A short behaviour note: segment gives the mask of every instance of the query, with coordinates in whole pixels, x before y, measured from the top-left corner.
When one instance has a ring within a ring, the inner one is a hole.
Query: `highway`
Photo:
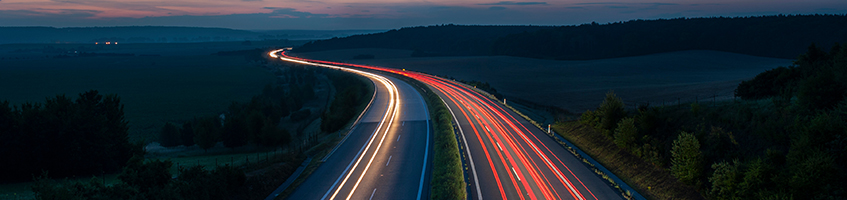
[[[291,62],[346,71],[364,76],[373,81],[375,92],[373,100],[349,134],[311,175],[287,199],[429,199],[429,182],[431,167],[431,126],[427,109],[422,96],[411,85],[395,78],[368,72],[331,65],[310,62],[278,56],[279,51],[271,51],[270,56]]]
[[[622,197],[588,167],[539,129],[503,105],[488,98],[459,83],[449,80],[425,74],[389,68],[296,58],[288,56],[283,52],[283,56],[292,59],[354,68],[376,70],[411,77],[428,85],[443,99],[453,114],[461,136],[459,145],[464,145],[464,152],[469,159],[467,173],[470,185],[468,193],[471,199],[580,199],[622,199]]]

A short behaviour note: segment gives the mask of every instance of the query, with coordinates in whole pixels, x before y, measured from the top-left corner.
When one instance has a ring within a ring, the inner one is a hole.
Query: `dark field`
[[[204,116],[215,115],[225,110],[231,101],[247,101],[253,96],[260,93],[263,86],[274,81],[273,75],[257,63],[249,61],[242,56],[216,56],[211,54],[223,49],[231,47],[239,51],[239,45],[247,49],[259,48],[238,43],[202,43],[200,44],[145,44],[113,46],[99,50],[91,50],[97,53],[131,53],[137,56],[105,56],[50,58],[58,54],[45,51],[17,52],[9,49],[43,49],[48,46],[55,48],[100,48],[92,45],[0,45],[0,57],[6,58],[0,61],[0,100],[9,100],[11,104],[18,105],[25,102],[43,103],[45,99],[62,93],[75,99],[78,94],[90,90],[99,90],[101,94],[118,94],[125,106],[125,115],[130,124],[130,140],[146,139],[150,142],[164,123],[191,119],[195,116]],[[136,55],[161,53],[168,56],[138,56]]]
[[[566,109],[572,112],[580,112],[597,107],[607,91],[614,90],[630,106],[640,103],[661,104],[664,100],[666,104],[676,103],[679,97],[682,102],[700,100],[725,99],[733,97],[733,91],[741,80],[747,80],[768,69],[790,65],[792,61],[785,59],[769,58],[714,51],[685,51],[619,58],[582,61],[561,61],[501,56],[443,57],[410,57],[412,51],[379,49],[352,49],[295,54],[309,58],[351,62],[420,71],[436,75],[451,76],[459,79],[485,81],[508,98],[519,98],[543,105],[551,105]],[[370,54],[375,55],[375,59],[353,60],[353,55]]]

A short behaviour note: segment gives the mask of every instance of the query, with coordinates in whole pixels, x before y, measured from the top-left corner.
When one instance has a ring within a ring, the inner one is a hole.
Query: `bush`
[[[189,121],[183,124],[181,129],[179,130],[180,134],[180,140],[181,144],[187,147],[195,145],[194,140],[194,135],[193,122]]]
[[[171,161],[154,160],[145,162],[143,158],[138,156],[135,156],[129,160],[124,170],[118,177],[123,182],[135,188],[137,188],[143,193],[151,190],[163,188],[171,179],[170,169],[172,165]]]
[[[236,116],[230,116],[226,117],[221,138],[224,146],[231,148],[240,147],[244,145],[248,142],[248,125],[246,120],[240,117]]]
[[[587,110],[580,116],[579,121],[580,123],[591,127],[595,127],[599,125],[599,117],[597,117],[595,112],[590,110]]]
[[[626,116],[623,102],[620,98],[615,95],[613,91],[609,91],[597,111],[601,117],[600,122],[603,133],[612,138],[612,133],[617,127],[619,121]]]
[[[682,131],[679,135],[678,138],[674,140],[671,152],[672,155],[670,172],[683,183],[691,185],[696,184],[702,173],[702,156],[700,150],[700,144],[697,138],[693,134]]]
[[[180,137],[180,133],[176,126],[168,121],[162,128],[160,132],[160,136],[159,138],[161,146],[166,147],[172,147],[177,146],[181,144]]]
[[[217,117],[210,117],[206,118],[202,118],[197,120],[193,129],[194,131],[194,142],[200,147],[205,150],[206,150],[212,147],[219,141],[220,133],[220,124]]]
[[[735,199],[740,199],[740,193],[741,191],[738,183],[742,180],[743,172],[739,169],[741,164],[737,159],[732,163],[725,162],[725,161],[713,164],[710,168],[714,169],[713,175],[709,178],[709,182],[713,185],[709,193],[712,199],[726,199],[730,200]]]
[[[699,103],[696,102],[691,104],[691,111],[694,116],[698,116],[701,110],[701,107]]]
[[[835,81],[834,76],[830,73],[821,73],[820,75],[808,78],[807,80],[803,81],[797,94],[798,103],[803,107],[811,110],[828,109],[835,107],[840,101],[844,99],[845,92],[847,89],[842,84]]]
[[[617,124],[617,128],[614,134],[614,141],[617,146],[627,151],[632,152],[636,146],[636,141],[638,138],[638,131],[635,126],[634,119],[632,118],[625,118]]]

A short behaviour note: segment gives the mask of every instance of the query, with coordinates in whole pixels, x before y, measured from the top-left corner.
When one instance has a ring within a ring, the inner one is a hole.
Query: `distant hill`
[[[43,27],[0,27],[0,44],[19,43],[81,43],[115,41],[127,43],[175,43],[198,42],[261,40],[277,40],[281,39],[300,40],[326,39],[336,37],[342,37],[359,34],[378,32],[377,30],[332,30],[328,31],[316,30],[276,30],[250,31],[219,28],[182,27],[147,26],[129,26],[125,27],[73,27],[65,28]]]
[[[414,55],[419,56],[466,55],[490,55],[493,43],[499,38],[511,34],[549,29],[554,27],[530,26],[474,26],[454,25],[450,24],[424,27],[411,27],[391,30],[383,33],[378,33],[315,41],[304,45],[294,50],[301,52],[306,52],[330,50],[360,48],[382,48],[415,50]]]
[[[777,16],[745,17],[686,18],[647,20],[635,20],[605,24],[595,23],[571,26],[548,27],[530,26],[468,26],[454,25],[404,28],[383,33],[351,36],[311,42],[295,50],[303,52],[355,48],[384,48],[414,50],[416,56],[471,55],[504,55],[548,59],[571,60],[580,60],[624,57],[685,50],[713,50],[777,58],[794,58],[805,51],[812,42],[827,49],[837,42],[847,42],[847,15],[779,15]]]

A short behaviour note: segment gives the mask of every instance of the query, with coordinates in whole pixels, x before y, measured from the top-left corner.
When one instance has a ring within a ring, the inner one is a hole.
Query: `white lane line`
[[[517,178],[518,181],[521,181],[520,177],[518,177],[518,175],[513,167],[511,168],[513,172],[514,173],[516,178]]]
[[[501,145],[500,147],[499,143],[495,142],[495,143],[498,147],[500,150],[501,151],[503,151]]]
[[[406,125],[405,124],[405,121],[403,121],[401,125],[402,126]]]
[[[388,89],[389,95],[389,102],[388,109],[374,132],[379,132],[386,120],[389,119],[388,125],[392,124],[397,112],[395,101],[399,101],[396,96],[396,87],[391,81],[384,77],[380,76],[374,74],[353,69],[330,65],[315,63],[282,57],[279,58],[286,61],[309,65],[318,66],[346,71],[359,74],[380,82]],[[335,190],[330,199],[334,199],[335,197],[352,174],[353,173],[347,173],[349,169],[356,169],[360,162],[364,157],[361,153],[367,151],[378,135],[373,134],[369,142],[364,146],[364,150],[360,150],[360,155],[357,155],[358,158],[352,168],[348,165],[348,169],[343,172],[339,178],[340,179],[346,173],[347,174]],[[387,134],[383,134],[383,136],[373,155],[359,178],[347,198],[348,200],[357,187],[362,177],[366,172],[376,153],[378,152],[381,145]],[[323,197],[325,199],[328,194],[332,191],[332,186]],[[385,127],[385,132],[387,133],[391,126]],[[388,118],[390,113],[392,115],[390,119]],[[333,185],[334,188],[338,180]]]
[[[467,153],[468,158],[473,174],[474,180],[474,184],[476,188],[476,192],[478,197],[478,200],[483,200],[479,184],[478,176],[476,170],[475,171],[475,166],[465,135],[463,132],[463,130],[459,124],[459,122],[455,114],[448,104],[442,99],[441,99],[444,104],[448,109],[453,117],[453,119],[459,129],[459,132],[462,137],[463,142],[465,146],[465,150]]]
[[[486,131],[491,132],[493,132],[486,126],[484,126],[486,130]]]
[[[377,188],[375,188],[372,193],[372,194],[369,199],[369,200],[373,200],[372,199],[375,193],[376,189]]]
[[[323,200],[326,199],[330,192],[334,190],[331,189],[335,188],[335,187],[342,178],[351,168],[351,167],[354,163],[355,159],[353,159],[348,165],[347,167],[333,184],[327,192],[321,199]],[[362,147],[355,157],[360,157],[365,149],[367,145],[363,145]],[[371,135],[372,136],[369,137],[374,138],[376,137],[374,136],[379,130],[380,129],[376,129]]]
[[[373,161],[380,149],[390,129],[390,125],[394,123],[394,120],[399,109],[398,105],[400,100],[399,97],[399,91],[395,84],[388,79],[384,77],[379,77],[387,82],[389,86],[389,92],[392,99],[388,107],[392,109],[391,113],[391,117],[381,138],[373,153],[364,168],[362,172],[356,181],[351,191],[345,199],[349,200],[358,187],[362,179],[368,171]],[[340,187],[336,190],[336,194],[340,191]],[[353,174],[352,173],[347,175],[348,177]],[[334,193],[331,199],[335,197]],[[345,183],[342,181],[342,185]],[[388,116],[388,113],[385,114]]]
[[[426,138],[427,138],[425,146],[425,153],[423,159],[423,167],[421,172],[421,176],[419,184],[419,188],[417,198],[417,200],[421,200],[422,194],[423,184],[424,186],[425,172],[427,163],[428,151],[430,135],[430,117],[427,108],[424,108],[425,114],[427,120],[426,124],[427,130]],[[419,99],[420,97],[421,102],[425,102],[422,96],[418,93]]]
[[[397,140],[395,141],[399,141],[399,140],[402,135],[403,134],[398,134]]]
[[[390,156],[385,166],[388,166],[392,157],[393,156]]]

